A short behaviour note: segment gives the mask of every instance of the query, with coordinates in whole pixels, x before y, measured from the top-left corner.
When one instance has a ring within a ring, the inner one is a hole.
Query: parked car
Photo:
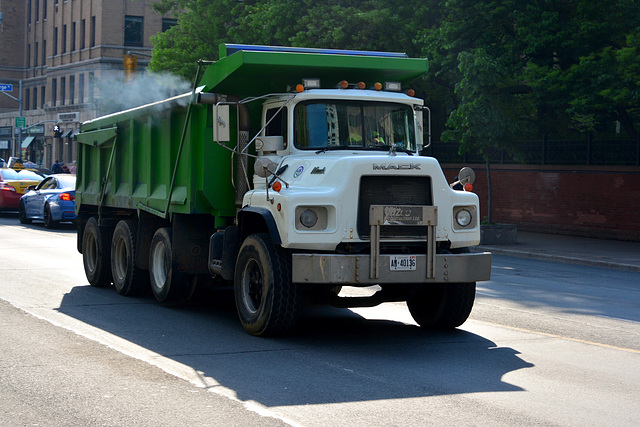
[[[19,219],[21,223],[28,224],[35,220],[42,220],[46,228],[54,228],[58,223],[63,222],[75,221],[76,217],[75,208],[75,192],[76,176],[72,174],[56,174],[47,176],[42,182],[33,187],[30,187],[28,192],[21,197],[19,205]]]
[[[17,210],[19,205],[19,201],[29,186],[38,185],[44,178],[36,172],[24,169],[0,168],[0,211],[7,210]]]

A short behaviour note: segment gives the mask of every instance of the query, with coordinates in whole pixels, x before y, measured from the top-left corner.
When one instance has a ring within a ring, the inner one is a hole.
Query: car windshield
[[[12,181],[26,180],[30,180],[41,181],[43,177],[32,171],[24,169],[22,170],[17,170],[9,168],[0,169],[0,174],[3,180]]]
[[[355,101],[308,101],[296,105],[294,112],[295,144],[296,148],[319,150],[342,149],[360,149],[389,150],[392,146],[400,150],[416,151],[415,142],[414,115],[412,109],[409,105],[377,102]]]

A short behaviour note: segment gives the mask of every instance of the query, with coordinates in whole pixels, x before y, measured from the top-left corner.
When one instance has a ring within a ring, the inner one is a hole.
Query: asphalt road
[[[212,301],[170,306],[157,304],[150,298],[124,298],[111,289],[91,288],[85,278],[72,227],[49,232],[40,223],[22,227],[15,216],[0,215],[0,425],[286,425],[321,426],[462,425],[637,425],[640,399],[640,274],[495,255],[492,281],[479,283],[477,301],[470,319],[457,332],[425,333],[414,324],[404,304],[385,304],[376,308],[343,310],[321,307],[308,310],[296,332],[289,337],[265,339],[248,336],[239,325],[228,291],[215,294]]]

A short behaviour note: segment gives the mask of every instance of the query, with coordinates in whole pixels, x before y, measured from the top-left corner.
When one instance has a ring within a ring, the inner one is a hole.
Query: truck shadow
[[[168,358],[188,366],[200,376],[205,387],[224,387],[233,391],[241,401],[257,401],[266,407],[367,401],[481,392],[522,391],[521,387],[502,381],[503,376],[512,371],[533,366],[521,359],[515,349],[499,346],[484,337],[461,330],[446,332],[426,332],[418,327],[390,320],[368,320],[348,310],[328,307],[310,307],[304,314],[295,332],[285,337],[259,338],[247,335],[238,321],[231,292],[221,292],[211,300],[170,306],[157,304],[152,298],[123,298],[112,289],[99,289],[88,286],[77,286],[61,300],[60,312]]]

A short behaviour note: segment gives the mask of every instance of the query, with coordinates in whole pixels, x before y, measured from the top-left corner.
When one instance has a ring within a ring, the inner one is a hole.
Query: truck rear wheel
[[[234,290],[237,309],[242,325],[248,333],[258,336],[263,335],[272,335],[287,332],[295,326],[301,305],[301,297],[296,285],[291,282],[291,257],[284,250],[272,243],[270,237],[265,233],[250,235],[243,243],[238,255],[235,273]]]
[[[136,249],[137,229],[136,222],[132,220],[121,220],[117,225],[114,231],[111,246],[111,267],[114,285],[118,294],[126,296],[136,296],[144,294],[147,290],[149,281],[148,276],[148,272],[137,267],[136,262],[137,251]]]
[[[427,285],[423,288],[419,289],[411,298],[407,300],[407,305],[412,316],[417,323],[422,327],[432,329],[452,329],[462,325],[470,315],[475,299],[476,282],[470,283],[454,283]]]
[[[91,217],[87,222],[84,229],[82,243],[83,263],[86,276],[90,284],[95,287],[105,287],[109,286],[112,280],[111,271],[111,264],[109,251],[110,247],[110,230],[106,227],[100,227],[96,217]]]
[[[184,296],[185,286],[185,277],[179,273],[175,267],[174,259],[172,251],[172,232],[170,228],[165,227],[157,230],[154,235],[151,244],[149,260],[149,273],[152,292],[159,302],[170,302],[178,300]]]

